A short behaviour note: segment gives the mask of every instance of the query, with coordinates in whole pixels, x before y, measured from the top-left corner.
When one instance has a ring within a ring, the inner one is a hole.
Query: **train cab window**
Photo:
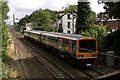
[[[91,52],[89,50],[96,51],[96,41],[94,40],[80,40],[79,43],[79,48],[83,48],[83,49],[79,49],[79,52]],[[85,49],[89,49],[87,50],[83,50]]]

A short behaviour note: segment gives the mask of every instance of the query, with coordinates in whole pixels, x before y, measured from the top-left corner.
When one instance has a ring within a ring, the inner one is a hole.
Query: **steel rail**
[[[91,79],[97,78],[88,73],[82,70],[81,72],[82,72],[87,75],[91,78],[93,78]]]
[[[24,40],[24,42],[37,52],[40,54],[49,61],[61,70],[70,77],[70,78],[75,80],[75,77],[74,77],[67,72],[59,66],[53,62],[47,57],[40,52],[31,45],[29,44]],[[56,76],[55,78],[57,78]],[[22,41],[23,41],[23,40],[22,39]],[[34,54],[34,56],[35,56],[35,55]],[[37,57],[36,56],[36,58],[37,58]],[[39,59],[39,58],[38,57],[38,59]],[[47,68],[47,67],[46,66],[46,68]],[[53,72],[53,74],[54,74],[54,73]]]
[[[31,50],[26,47],[26,43],[24,47],[36,58],[48,71],[49,73],[50,71],[50,75],[51,73],[53,77],[58,80],[58,79],[52,71],[48,68],[47,68],[46,64],[45,66],[44,64],[39,58],[35,56]],[[20,40],[22,40],[21,37]]]
[[[98,73],[102,75],[106,75],[107,74],[96,69],[91,68],[89,69],[93,70]]]

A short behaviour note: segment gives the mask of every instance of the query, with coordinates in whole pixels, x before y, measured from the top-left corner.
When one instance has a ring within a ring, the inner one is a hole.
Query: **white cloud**
[[[10,23],[12,23],[12,18],[13,12],[17,18],[21,18],[25,16],[26,14],[30,14],[37,9],[41,8],[44,9],[49,8],[47,9],[55,10],[59,11],[62,10],[62,7],[69,3],[70,4],[77,4],[77,1],[79,0],[8,0],[8,4],[10,9],[10,13],[9,11],[8,16],[10,16],[10,19],[7,21]],[[102,11],[103,13],[104,9],[103,11],[103,5],[99,5],[97,4],[97,0],[88,0],[92,3],[89,5],[93,8],[91,9],[96,12],[97,13],[98,13]]]
[[[105,5],[103,4],[99,4],[98,6],[97,0],[89,0],[91,4],[90,5],[93,11],[94,11],[98,14],[100,12],[104,12],[103,6]]]

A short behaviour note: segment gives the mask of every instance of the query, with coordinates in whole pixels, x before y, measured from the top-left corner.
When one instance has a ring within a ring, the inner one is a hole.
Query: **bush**
[[[112,50],[116,52],[114,53],[118,56],[120,56],[120,30],[118,30],[112,33],[107,35],[104,39],[104,49],[105,51]]]
[[[27,28],[24,26],[23,25],[20,29],[20,33],[22,33],[23,34],[25,29]]]
[[[93,26],[87,30],[85,31],[83,31],[82,29],[81,34],[85,34],[85,35],[94,37],[98,39],[101,38],[105,37],[107,34],[106,26],[99,25],[101,26],[97,25],[95,25]]]
[[[103,36],[104,38],[107,34],[106,26],[99,25],[101,26],[97,25],[95,25],[93,26],[87,30],[85,31],[82,30],[81,33],[82,34],[93,37],[97,38],[98,42],[98,49],[101,51],[103,48]]]
[[[7,25],[4,23],[3,22],[2,29],[2,61],[4,62],[6,59],[6,54],[8,50],[8,46],[10,45],[11,41],[9,37],[8,30],[8,25]]]

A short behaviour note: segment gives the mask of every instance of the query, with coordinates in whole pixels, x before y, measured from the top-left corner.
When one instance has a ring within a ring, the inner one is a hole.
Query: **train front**
[[[95,65],[96,60],[98,55],[97,52],[98,51],[97,48],[97,40],[95,38],[89,37],[82,37],[84,38],[80,38],[77,42],[77,61],[80,66],[88,66]]]

